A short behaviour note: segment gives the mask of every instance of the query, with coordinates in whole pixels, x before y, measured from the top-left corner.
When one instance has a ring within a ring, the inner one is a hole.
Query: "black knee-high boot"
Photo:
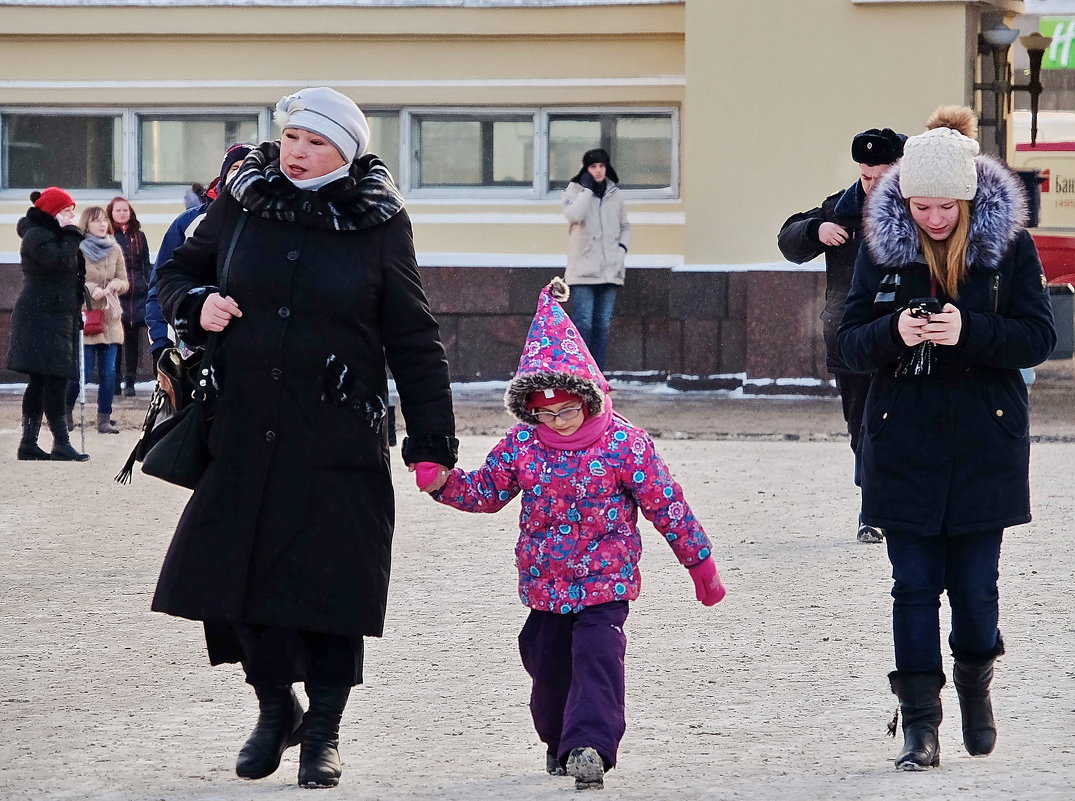
[[[299,786],[314,788],[334,787],[338,784],[342,771],[338,748],[340,722],[350,693],[350,687],[332,687],[306,683],[306,690],[309,697],[309,709],[306,716],[305,727],[301,743],[298,779]]]
[[[942,672],[906,672],[896,671],[889,674],[892,691],[899,697],[904,739],[903,747],[894,762],[897,769],[906,770],[924,770],[940,765],[938,729],[942,719],[940,691],[946,681]]]
[[[303,710],[291,686],[280,687],[254,686],[259,702],[259,716],[255,727],[239,753],[236,765],[236,775],[248,779],[259,779],[269,776],[278,769],[283,752],[300,741]]]
[[[41,414],[22,416],[22,436],[17,453],[17,460],[50,460],[50,454],[39,447],[38,441],[42,418]]]
[[[990,657],[987,661],[975,662],[954,661],[953,678],[957,692],[961,711],[963,739],[966,750],[972,755],[986,755],[994,750],[997,734],[991,701],[990,686],[993,676],[994,658]]]
[[[53,447],[49,458],[54,461],[72,461],[83,462],[89,459],[89,455],[78,451],[71,445],[65,413],[61,412],[58,416],[48,416],[48,424],[54,440]]]

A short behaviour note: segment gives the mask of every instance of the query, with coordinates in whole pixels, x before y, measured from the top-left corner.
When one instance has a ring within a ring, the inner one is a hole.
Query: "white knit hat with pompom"
[[[899,185],[902,198],[931,197],[972,200],[977,191],[977,172],[975,158],[981,150],[977,141],[947,127],[937,127],[907,139],[904,146],[904,153],[900,163]]]

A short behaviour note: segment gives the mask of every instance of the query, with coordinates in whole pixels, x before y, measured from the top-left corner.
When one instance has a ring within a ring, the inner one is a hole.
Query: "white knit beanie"
[[[947,127],[936,127],[921,134],[909,137],[904,144],[904,153],[900,162],[899,185],[902,198],[921,197],[933,197],[963,200],[972,200],[976,194],[977,184],[977,173],[975,159],[980,149],[977,141]]]
[[[281,129],[296,128],[322,135],[332,143],[348,163],[365,153],[370,141],[370,132],[367,120],[354,101],[335,90],[327,87],[312,87],[284,97],[278,102],[273,117],[275,122]]]

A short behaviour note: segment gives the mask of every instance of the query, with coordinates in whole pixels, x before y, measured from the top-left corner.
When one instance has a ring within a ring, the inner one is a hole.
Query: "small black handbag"
[[[171,394],[158,381],[137,443],[124,467],[114,480],[129,484],[134,461],[142,461],[142,472],[180,486],[193,489],[212,460],[208,445],[209,432],[213,416],[212,405],[214,390],[212,371],[212,360],[221,334],[209,333],[204,348],[185,358],[175,349],[170,349],[161,356],[161,369],[170,384]],[[245,210],[236,225],[220,274],[220,294],[226,295],[227,276],[234,250],[247,217]],[[173,413],[158,422],[159,414],[166,409],[173,409]]]

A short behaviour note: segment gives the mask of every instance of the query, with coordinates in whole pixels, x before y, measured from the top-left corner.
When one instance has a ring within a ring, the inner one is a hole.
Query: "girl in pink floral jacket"
[[[521,492],[520,537],[515,549],[520,599],[532,610],[519,638],[523,663],[533,681],[530,705],[538,735],[548,748],[546,769],[552,774],[572,774],[579,789],[603,786],[603,773],[613,766],[624,729],[624,626],[630,602],[638,597],[641,583],[638,564],[643,546],[637,524],[638,510],[662,533],[680,562],[690,569],[699,602],[712,606],[725,595],[711,553],[712,545],[647,433],[612,411],[607,383],[559,302],[566,298],[567,287],[556,279],[543,291],[518,371],[507,390],[506,407],[520,420],[490,452],[481,468],[469,473],[424,462],[416,466],[418,486],[440,502],[466,512],[497,512]]]

